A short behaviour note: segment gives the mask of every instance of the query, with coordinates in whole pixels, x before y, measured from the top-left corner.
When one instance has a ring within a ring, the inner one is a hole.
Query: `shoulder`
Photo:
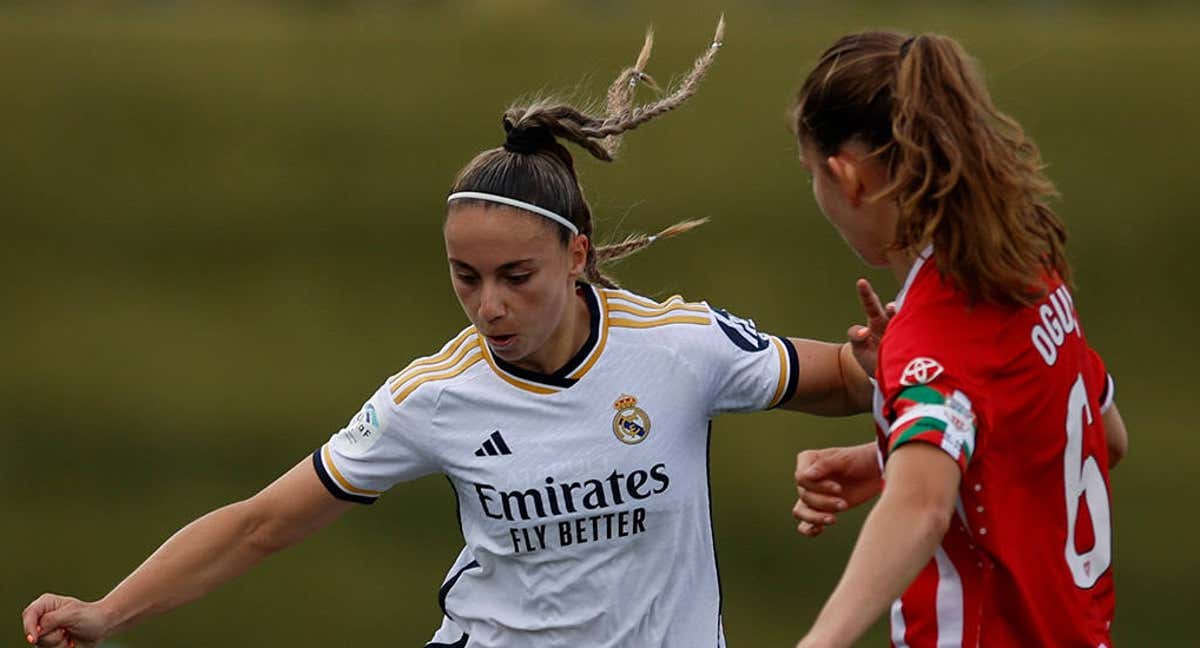
[[[770,343],[769,336],[759,332],[753,320],[732,314],[705,301],[689,301],[678,294],[659,301],[625,290],[601,289],[601,294],[609,327],[618,335],[653,344],[657,343],[669,345],[686,344],[706,340],[721,339],[746,351],[764,350]]]
[[[435,408],[438,394],[446,388],[459,382],[470,379],[475,370],[482,366],[485,358],[482,338],[472,326],[466,328],[444,345],[436,353],[415,359],[399,372],[388,378],[380,389],[377,397],[382,397],[392,410],[421,410]]]
[[[611,337],[619,344],[645,348],[652,347],[665,350],[685,365],[704,373],[711,373],[720,366],[719,374],[736,365],[755,362],[777,355],[786,365],[794,355],[794,349],[782,339],[759,331],[754,321],[731,313],[704,301],[688,301],[676,294],[662,301],[656,301],[625,290],[602,290]]]
[[[600,289],[599,292],[610,328],[661,333],[679,326],[707,326],[712,324],[713,310],[704,302],[689,302],[679,295],[673,295],[665,300],[659,301],[622,289]]]
[[[919,328],[933,318],[949,318],[953,320],[964,320],[970,315],[970,300],[967,294],[958,288],[939,271],[935,258],[931,256],[920,261],[920,266],[914,269],[914,275],[906,284],[897,300],[897,304],[902,316],[897,316],[898,324],[911,320],[913,328]]]
[[[882,343],[879,363],[885,388],[889,391],[932,381],[943,375],[960,377],[971,369],[980,354],[980,337],[991,327],[987,321],[995,318],[990,309],[971,305],[967,296],[942,277],[930,258],[904,291],[899,313],[890,322]]]
[[[706,303],[686,300],[678,294],[662,300],[656,300],[624,289],[599,289],[599,294],[606,322],[604,328],[610,343],[624,347],[655,348],[667,351],[675,355],[693,345],[696,340],[702,339],[707,329],[713,325],[713,311]]]
[[[894,348],[930,346],[975,354],[988,350],[995,346],[1016,318],[1021,316],[1022,308],[971,300],[969,295],[940,273],[933,258],[928,258],[898,298],[899,311],[889,324],[884,343]]]

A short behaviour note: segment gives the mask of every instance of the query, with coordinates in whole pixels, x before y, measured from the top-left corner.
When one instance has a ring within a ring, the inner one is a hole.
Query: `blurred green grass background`
[[[44,589],[98,598],[174,530],[211,508],[249,495],[311,451],[344,423],[384,377],[438,346],[465,323],[446,281],[440,235],[444,196],[453,173],[477,151],[501,143],[500,113],[513,99],[550,90],[599,97],[610,77],[635,57],[645,26],[655,24],[659,42],[649,70],[661,79],[682,71],[706,43],[719,12],[728,14],[727,44],[699,94],[683,108],[628,135],[621,159],[609,166],[577,156],[603,239],[656,229],[683,218],[711,216],[709,226],[644,253],[616,268],[626,286],[657,296],[680,292],[749,315],[773,332],[837,340],[858,316],[851,282],[865,271],[816,212],[783,117],[793,93],[821,50],[843,33],[872,26],[950,33],[982,61],[994,96],[1037,140],[1060,187],[1085,330],[1117,375],[1119,403],[1132,433],[1132,454],[1114,474],[1119,646],[1193,646],[1199,576],[1193,478],[1200,448],[1193,424],[1199,186],[1192,150],[1199,139],[1200,9],[1189,3],[938,3],[630,2],[225,3],[149,2],[0,4],[0,209],[1,214],[0,420],[7,449],[0,457],[5,534],[0,535],[0,608],[10,615],[3,645],[18,645],[20,609]],[[404,486],[204,600],[120,637],[125,646],[423,644],[437,624],[436,588],[461,544],[450,491],[439,477]],[[715,427],[712,476],[730,646],[789,646],[802,634],[840,573],[862,515],[813,542],[796,537],[790,517],[793,454],[804,448],[870,439],[869,419],[831,421],[778,413],[719,419]],[[890,277],[869,273],[884,294],[896,290]],[[883,627],[861,645],[885,645]]]

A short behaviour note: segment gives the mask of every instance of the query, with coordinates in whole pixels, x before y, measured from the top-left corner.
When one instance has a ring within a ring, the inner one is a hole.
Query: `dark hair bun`
[[[547,126],[532,120],[525,120],[515,126],[508,118],[504,118],[503,124],[507,134],[503,147],[506,151],[522,154],[529,154],[552,148],[556,141],[554,135]]]

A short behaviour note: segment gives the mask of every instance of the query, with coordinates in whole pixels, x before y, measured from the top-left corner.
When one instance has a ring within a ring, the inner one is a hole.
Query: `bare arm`
[[[131,627],[148,618],[176,608],[201,597],[240,574],[269,555],[290,546],[335,520],[354,505],[333,498],[321,483],[307,458],[253,497],[207,513],[174,534],[140,566],[99,602],[88,603],[47,593],[36,600],[22,613],[27,639],[44,646],[76,645],[88,646]]]
[[[789,338],[788,342],[796,349],[800,374],[793,397],[781,405],[786,409],[826,416],[844,416],[870,411],[873,389],[866,373],[854,357],[850,343],[836,344],[804,339]]]
[[[878,348],[889,321],[895,312],[894,305],[883,306],[867,279],[859,279],[856,283],[857,295],[867,319],[867,325],[853,325],[847,331],[848,343],[839,345],[803,339],[788,339],[797,352],[799,363],[799,379],[794,396],[781,406],[786,409],[828,416],[844,416],[870,411],[874,391],[868,376],[874,372]]]
[[[1109,457],[1109,469],[1114,468],[1124,457],[1128,450],[1128,434],[1123,420],[1114,402],[1102,416],[1106,434]]]
[[[924,443],[912,443],[899,447],[888,461],[885,471],[886,486],[879,501],[867,519],[842,578],[799,648],[826,648],[852,646],[870,626],[904,590],[931,558],[949,526],[953,513],[961,476],[957,462],[939,448]]]

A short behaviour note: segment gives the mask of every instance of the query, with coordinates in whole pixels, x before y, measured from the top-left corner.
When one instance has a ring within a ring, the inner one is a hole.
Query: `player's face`
[[[878,162],[867,158],[867,149],[859,145],[849,145],[831,162],[812,146],[804,146],[801,163],[809,177],[816,202],[824,215],[863,262],[872,267],[882,267],[890,264],[887,254],[894,239],[898,212],[893,202],[870,201],[870,196],[886,185],[886,172]]]
[[[553,363],[544,350],[562,346],[557,338],[573,335],[562,327],[565,313],[576,306],[575,282],[582,272],[587,246],[587,237],[577,237],[564,247],[555,226],[542,217],[506,207],[463,206],[453,210],[446,220],[444,234],[453,287],[466,315],[487,341],[494,354],[511,363],[545,373],[554,371],[559,366],[541,367],[544,362]]]

